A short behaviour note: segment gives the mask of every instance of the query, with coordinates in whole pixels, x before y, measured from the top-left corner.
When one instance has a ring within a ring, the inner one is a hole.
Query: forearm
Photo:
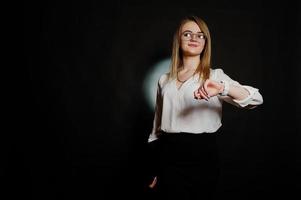
[[[248,97],[249,94],[248,90],[240,86],[234,85],[230,85],[229,88],[228,96],[229,96],[233,99],[238,100],[242,100]]]

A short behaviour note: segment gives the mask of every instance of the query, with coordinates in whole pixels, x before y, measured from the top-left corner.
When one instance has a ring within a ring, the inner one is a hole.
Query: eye
[[[197,36],[199,37],[197,38],[201,39],[205,39],[205,35],[201,34]]]
[[[191,33],[187,32],[183,34],[185,37],[191,37]]]

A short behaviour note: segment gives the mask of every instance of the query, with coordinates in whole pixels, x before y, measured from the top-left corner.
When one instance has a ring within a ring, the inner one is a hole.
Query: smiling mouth
[[[193,47],[198,47],[198,45],[194,44],[188,44],[188,46]]]

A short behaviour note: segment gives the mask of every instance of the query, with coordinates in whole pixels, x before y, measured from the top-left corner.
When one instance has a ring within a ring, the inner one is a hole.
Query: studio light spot
[[[160,75],[161,75],[168,72],[169,70],[170,63],[170,59],[165,59],[158,62],[152,66],[147,74],[143,83],[143,92],[147,102],[150,108],[154,110],[155,106],[156,95],[157,89],[157,85]]]

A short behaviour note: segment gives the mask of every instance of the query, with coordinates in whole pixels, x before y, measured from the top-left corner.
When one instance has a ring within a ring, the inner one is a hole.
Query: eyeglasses
[[[181,39],[187,41],[191,40],[191,39],[195,38],[195,40],[200,41],[204,40],[206,39],[206,35],[205,37],[204,33],[197,33],[187,32],[183,32],[181,36]],[[195,36],[197,37],[194,37]]]

